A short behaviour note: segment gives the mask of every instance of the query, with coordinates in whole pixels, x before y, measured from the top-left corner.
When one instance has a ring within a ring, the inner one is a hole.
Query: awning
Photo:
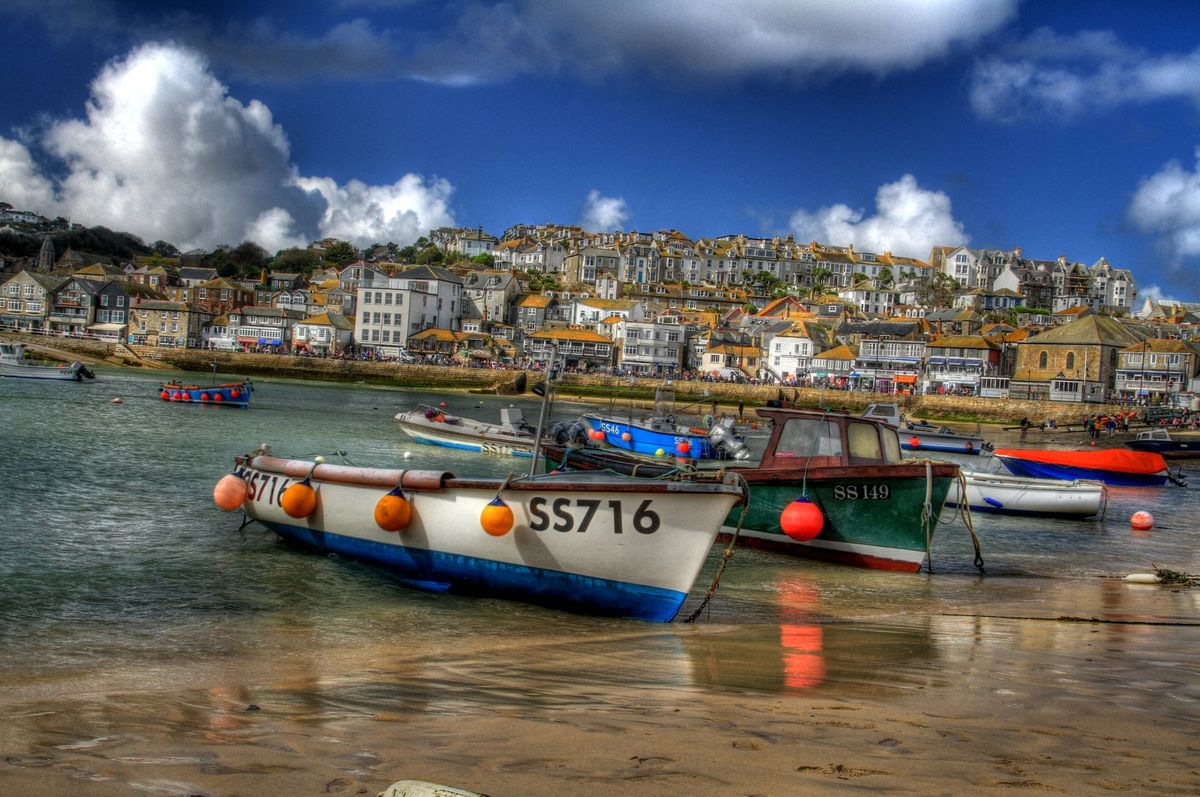
[[[281,345],[281,339],[258,338],[257,343],[261,345]]]
[[[917,377],[916,375],[904,374],[898,374],[893,377],[893,381],[896,383],[905,384],[915,384]]]
[[[110,323],[99,323],[88,326],[88,329],[100,332],[118,332],[126,328],[126,324]]]

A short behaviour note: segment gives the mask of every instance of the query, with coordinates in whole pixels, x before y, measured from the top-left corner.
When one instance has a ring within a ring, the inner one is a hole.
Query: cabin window
[[[1048,364],[1048,352],[1042,351],[1039,356],[1039,368],[1043,369],[1047,368]]]
[[[1066,360],[1065,362],[1067,370],[1072,370],[1075,366],[1075,356],[1074,352],[1069,352],[1066,356]]]
[[[875,425],[862,422],[849,422],[847,426],[847,433],[850,455],[853,460],[868,460],[881,461],[883,457],[879,434]]]
[[[888,464],[892,464],[899,463],[903,458],[899,442],[898,434],[895,429],[887,428],[882,428],[879,430],[882,437],[884,449],[884,461]]]
[[[837,425],[831,421],[812,418],[794,418],[787,421],[780,435],[775,454],[779,456],[791,456],[800,457],[823,456],[842,457],[841,437]]]

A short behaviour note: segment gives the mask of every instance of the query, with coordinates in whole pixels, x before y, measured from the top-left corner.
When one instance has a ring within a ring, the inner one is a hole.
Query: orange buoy
[[[234,399],[238,398],[240,396],[240,392],[237,388],[233,388],[230,392],[230,397]]]
[[[629,443],[632,439],[632,434],[628,431],[626,431],[621,434],[622,441]]]
[[[1144,511],[1137,511],[1131,517],[1130,524],[1133,529],[1143,531],[1152,529],[1154,524],[1154,519],[1151,513]]]
[[[508,533],[514,525],[514,516],[510,507],[497,495],[494,499],[485,506],[481,514],[480,522],[484,531],[490,535],[499,537]]]
[[[110,403],[116,404],[120,404],[124,402],[123,401],[120,397],[114,397],[111,401]]]
[[[306,518],[316,510],[317,498],[316,491],[311,485],[310,478],[306,478],[302,481],[291,485],[284,491],[279,500],[281,506],[288,515],[297,518]]]
[[[916,436],[912,436],[909,441],[911,448],[918,448],[920,444],[920,439]]]
[[[208,392],[202,392],[200,396],[200,400],[205,402],[209,401],[210,396]]]
[[[397,532],[407,527],[411,521],[412,511],[411,505],[398,486],[377,501],[374,513],[375,523],[382,529],[391,532]]]
[[[807,496],[799,496],[784,509],[780,518],[780,525],[785,534],[796,541],[803,542],[814,538],[823,530],[824,520],[822,512]]]
[[[213,490],[213,499],[217,506],[225,511],[234,511],[242,506],[248,495],[248,486],[244,478],[237,474],[227,474],[218,481]]]
[[[160,395],[161,399],[164,400],[169,400],[170,396],[169,392],[165,390],[163,390]]]
[[[679,441],[676,445],[676,451],[680,454],[688,454],[690,451],[690,444],[686,441]]]

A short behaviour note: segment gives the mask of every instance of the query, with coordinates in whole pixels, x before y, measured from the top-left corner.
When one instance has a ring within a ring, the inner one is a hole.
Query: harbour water
[[[1125,584],[1119,576],[1160,566],[1197,573],[1200,472],[1187,487],[1113,489],[1104,519],[1079,521],[974,517],[988,573],[980,577],[961,521],[937,529],[931,574],[881,574],[738,549],[697,623],[658,625],[572,615],[517,603],[412,591],[369,566],[297,550],[212,505],[211,488],[237,455],[269,442],[276,454],[313,455],[364,465],[408,464],[468,474],[523,472],[529,462],[417,445],[393,426],[392,415],[421,401],[490,419],[511,403],[537,418],[534,400],[279,381],[259,383],[250,409],[178,405],[158,399],[155,374],[100,368],[98,381],[80,384],[6,380],[0,386],[0,481],[4,543],[0,558],[1,793],[174,794],[374,793],[394,779],[415,777],[498,794],[623,793],[793,794],[857,784],[897,792],[954,793],[1015,783],[1059,789],[1195,791],[1200,785],[1188,740],[1200,715],[1199,590]],[[680,617],[697,605],[721,560],[716,549]],[[1154,513],[1154,530],[1134,532],[1127,519],[1137,509]],[[557,417],[576,418],[583,406],[558,403]]]

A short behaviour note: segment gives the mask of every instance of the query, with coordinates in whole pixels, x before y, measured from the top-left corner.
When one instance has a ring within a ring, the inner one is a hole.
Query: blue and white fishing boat
[[[517,408],[501,408],[501,424],[494,424],[447,413],[439,407],[421,406],[398,414],[393,418],[403,431],[418,442],[493,455],[527,457],[532,455],[536,430],[525,421],[522,411]]]
[[[514,599],[576,612],[665,622],[673,619],[693,585],[727,514],[745,495],[736,484],[644,480],[613,474],[562,473],[509,479],[456,477],[448,472],[365,468],[286,459],[259,453],[236,458],[235,483],[243,491],[223,508],[239,509],[283,537],[309,547],[381,565],[407,585],[433,591],[450,591]]]
[[[623,419],[613,414],[583,414],[583,420],[590,428],[590,439],[604,442],[617,449],[650,456],[667,456],[699,460],[721,459],[746,460],[752,455],[745,443],[734,431],[734,418],[716,419],[708,415],[704,427],[686,425],[678,422],[675,414],[673,389],[661,387],[656,390],[654,411],[648,416],[635,419],[632,414]]]
[[[863,413],[863,417],[880,419],[897,429],[900,439],[901,448],[908,450],[918,450],[974,455],[991,450],[992,446],[980,436],[960,433],[943,426],[939,427],[923,421],[913,421],[904,418],[898,405],[893,403],[878,403],[869,405]]]
[[[25,345],[18,343],[0,342],[0,376],[13,378],[36,379],[59,381],[80,381],[85,377],[92,380],[96,377],[86,366],[79,362],[73,362],[69,364],[41,365],[28,361],[25,357]]]

